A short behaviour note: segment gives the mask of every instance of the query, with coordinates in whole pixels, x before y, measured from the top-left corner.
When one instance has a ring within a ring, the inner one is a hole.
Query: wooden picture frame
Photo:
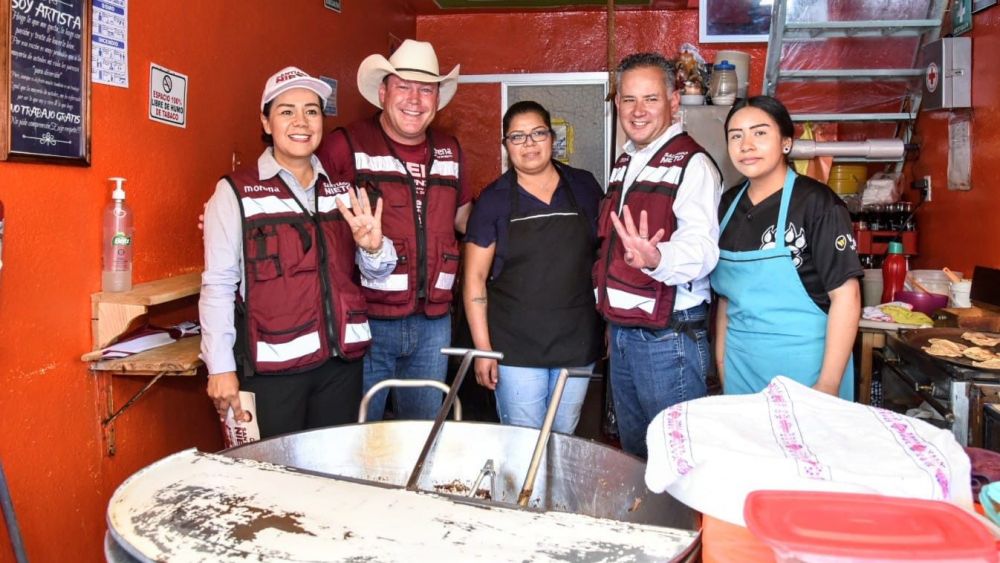
[[[998,0],[973,0],[972,7],[973,13],[977,13],[995,5],[998,3]]]
[[[772,8],[770,4],[764,4],[758,0],[699,0],[699,42],[704,43],[731,43],[764,42],[768,41]]]
[[[57,4],[43,0],[4,0],[0,6],[0,160],[10,160],[90,166],[90,156],[91,0],[60,0]]]

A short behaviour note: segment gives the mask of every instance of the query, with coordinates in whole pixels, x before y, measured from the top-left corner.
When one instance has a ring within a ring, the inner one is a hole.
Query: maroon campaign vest
[[[417,216],[415,181],[391,147],[389,140],[376,118],[357,122],[342,130],[352,151],[355,177],[348,180],[367,189],[374,200],[383,198],[382,231],[394,243],[398,258],[396,270],[383,281],[361,280],[371,317],[388,319],[404,317],[420,310],[420,304],[428,317],[437,317],[448,314],[453,295],[452,290],[458,270],[459,251],[454,232],[454,222],[458,204],[460,147],[453,136],[427,132],[429,158],[426,164],[426,193],[422,211],[422,229]]]
[[[631,156],[624,152],[613,166],[606,196],[602,202],[598,226],[601,247],[593,271],[598,310],[608,321],[619,325],[658,329],[666,328],[670,323],[677,289],[653,279],[641,270],[628,265],[624,259],[624,247],[619,241],[610,218],[620,207],[624,180]],[[668,240],[676,230],[676,219],[673,212],[674,201],[688,163],[695,154],[708,154],[688,134],[682,133],[672,138],[652,156],[627,192],[625,199],[634,220],[638,223],[640,211],[646,210],[650,234],[662,228],[667,234],[664,240]]]
[[[358,284],[354,261],[355,247],[350,229],[337,210],[335,202],[338,197],[347,201],[348,183],[334,184],[321,174],[316,183],[317,211],[311,217],[278,175],[266,180],[260,180],[256,168],[245,168],[226,178],[236,193],[242,217],[245,298],[240,302],[245,360],[255,373],[266,374],[303,372],[317,367],[336,354],[347,359],[362,358],[370,343],[371,335],[367,320],[365,299]]]

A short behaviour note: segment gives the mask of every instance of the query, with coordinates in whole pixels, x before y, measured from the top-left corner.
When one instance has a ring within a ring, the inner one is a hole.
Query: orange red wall
[[[406,0],[369,0],[343,3],[343,14],[329,11],[317,0],[218,0],[197,3],[197,9],[182,8],[173,0],[129,2],[129,89],[94,84],[92,95],[92,165],[85,167],[0,162],[0,192],[7,214],[0,280],[0,458],[6,473],[29,557],[33,561],[100,561],[105,509],[111,493],[130,473],[170,453],[192,447],[213,451],[221,448],[217,419],[204,393],[205,377],[164,378],[116,422],[117,454],[111,458],[105,453],[100,432],[97,379],[79,359],[91,344],[90,294],[100,290],[100,214],[110,195],[109,176],[126,176],[127,201],[136,216],[134,282],[141,282],[202,269],[202,246],[196,218],[219,177],[229,170],[233,153],[252,165],[260,152],[259,98],[266,77],[288,64],[339,80],[339,117],[327,120],[331,128],[371,111],[354,86],[357,66],[370,52],[388,53],[389,32],[402,39],[415,36],[415,19]],[[187,127],[182,129],[152,122],[146,116],[151,61],[189,76]],[[142,387],[149,378],[114,377],[114,402],[118,407]],[[0,531],[0,561],[14,561],[5,531]]]
[[[220,446],[214,414],[204,394],[204,378],[175,378],[160,382],[116,423],[117,455],[107,457],[100,432],[97,382],[78,358],[90,345],[90,294],[100,289],[100,214],[110,192],[109,175],[127,177],[128,200],[137,216],[135,282],[200,270],[202,247],[195,220],[216,179],[228,170],[234,151],[244,163],[253,163],[261,149],[257,113],[261,86],[269,74],[290,63],[339,80],[339,117],[327,120],[331,128],[371,111],[354,87],[356,66],[367,53],[388,51],[389,34],[434,42],[444,70],[461,62],[463,74],[589,71],[607,71],[606,13],[601,12],[412,16],[407,0],[344,2],[344,14],[329,12],[317,0],[288,0],[284,2],[221,0],[199,3],[197,10],[182,10],[169,0],[130,2],[130,88],[92,87],[92,166],[85,168],[0,162],[0,195],[7,209],[4,267],[0,275],[0,453],[31,560],[98,560],[107,499],[120,482],[137,469],[169,453],[191,447],[213,450]],[[944,265],[970,272],[973,264],[1000,266],[1000,230],[995,227],[1000,189],[993,182],[1000,174],[1000,73],[987,57],[1000,49],[1000,7],[975,16],[974,45],[973,191],[946,192],[947,113],[923,113],[917,127],[925,142],[913,175],[932,175],[935,199],[919,215],[922,237],[919,265]],[[462,85],[453,103],[439,115],[438,125],[460,136],[477,190],[499,173],[498,118],[499,90],[494,85]],[[617,13],[617,55],[654,49],[672,57],[682,42],[697,43],[697,10]],[[188,128],[180,129],[151,122],[145,116],[150,61],[189,76]],[[739,49],[752,53],[750,92],[760,92],[766,48],[763,44],[702,45],[702,54],[711,61],[718,49]],[[119,406],[146,382],[144,378],[115,377],[114,402]],[[0,532],[0,561],[13,561],[7,535]]]
[[[417,37],[434,44],[445,69],[461,63],[463,74],[482,74],[591,72],[608,70],[608,51],[607,12],[585,12],[422,16],[417,19]],[[462,144],[471,173],[472,185],[476,193],[500,173],[500,91],[497,85],[462,84],[449,107],[439,114],[438,123],[455,131]],[[620,10],[616,13],[615,28],[617,54],[614,63],[625,55],[642,51],[657,51],[670,58],[676,57],[683,42],[698,45],[698,11],[694,9],[641,11]],[[719,50],[737,49],[751,53],[749,92],[761,93],[766,48],[765,44],[700,44],[700,53],[711,63]]]
[[[1000,50],[1000,7],[994,7],[973,15],[973,28],[970,35],[973,39],[972,118],[972,189],[968,191],[948,191],[947,186],[948,152],[948,123],[952,113],[947,111],[923,112],[917,122],[916,133],[922,140],[919,160],[911,166],[910,177],[932,176],[932,200],[918,211],[918,227],[920,231],[920,255],[915,262],[917,266],[938,268],[944,266],[971,276],[974,265],[1000,268],[1000,229],[997,222],[1000,209],[1000,88],[1000,69],[996,64],[996,55]],[[967,114],[971,110],[959,110]]]

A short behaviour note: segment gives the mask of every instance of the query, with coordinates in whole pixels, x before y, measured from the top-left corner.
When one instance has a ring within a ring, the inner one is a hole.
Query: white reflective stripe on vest
[[[248,218],[263,214],[272,214],[301,213],[301,209],[293,198],[280,198],[276,196],[267,196],[265,197],[242,197],[241,201],[244,212],[244,217]]]
[[[349,323],[345,325],[344,344],[352,344],[362,342],[366,342],[371,340],[371,332],[369,324],[366,320],[364,323]]]
[[[317,204],[319,213],[328,213],[337,209],[336,202],[339,198],[348,209],[352,207],[349,194],[347,193],[342,193],[335,196],[319,196]]]
[[[393,274],[382,280],[372,280],[362,276],[361,281],[362,286],[370,289],[384,291],[406,291],[408,288],[408,274]]]
[[[608,302],[609,306],[620,309],[631,309],[638,308],[649,314],[653,313],[656,304],[655,299],[646,296],[634,294],[611,287],[607,288]]]
[[[374,172],[395,172],[403,175],[408,174],[406,170],[398,159],[392,156],[374,156],[364,153],[354,153],[356,169]]]
[[[445,177],[458,178],[459,170],[459,166],[458,162],[452,161],[434,161],[430,170],[430,175],[434,176]]]
[[[450,291],[453,287],[456,275],[452,273],[441,272],[439,275],[435,284],[435,288],[446,291]]]
[[[257,343],[257,362],[281,362],[290,360],[311,354],[319,350],[321,345],[319,332],[313,332],[296,338],[286,343],[270,343],[259,341]]]
[[[628,166],[620,166],[613,169],[610,176],[609,183],[619,182],[623,181],[627,172]]]
[[[683,172],[683,168],[678,166],[664,166],[655,168],[647,167],[641,170],[635,182],[661,183],[679,184],[680,179]]]

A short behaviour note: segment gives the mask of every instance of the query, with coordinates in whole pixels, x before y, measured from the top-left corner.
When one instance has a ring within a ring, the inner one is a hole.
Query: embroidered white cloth
[[[780,375],[763,391],[757,394],[713,396],[677,404],[658,414],[646,431],[649,456],[645,477],[648,488],[657,493],[665,491],[698,511],[742,526],[744,498],[752,491],[765,489],[854,492],[950,501],[969,509],[972,505],[969,458],[951,433],[924,422],[882,409],[852,403],[812,389]]]

